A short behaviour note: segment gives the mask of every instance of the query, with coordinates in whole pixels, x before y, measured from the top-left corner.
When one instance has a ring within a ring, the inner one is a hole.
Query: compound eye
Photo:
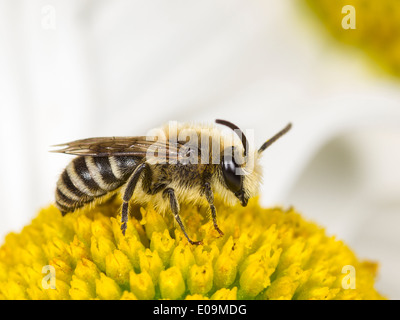
[[[227,186],[231,191],[235,193],[239,191],[241,188],[241,175],[235,173],[238,166],[235,162],[232,156],[226,156],[223,158],[222,165],[222,171],[225,182]]]

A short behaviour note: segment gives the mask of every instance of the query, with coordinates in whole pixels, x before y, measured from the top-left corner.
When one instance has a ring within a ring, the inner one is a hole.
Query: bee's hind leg
[[[177,199],[175,195],[174,189],[170,188],[166,188],[163,192],[163,196],[169,198],[170,206],[176,220],[185,236],[191,245],[198,245],[202,244],[202,241],[192,241],[187,234],[184,226],[179,215],[179,205]]]
[[[220,229],[218,226],[216,216],[216,209],[214,205],[214,196],[211,187],[210,183],[206,182],[204,185],[204,193],[207,200],[209,204],[213,221],[214,228],[217,230],[221,237],[222,236],[225,234],[220,230]]]
[[[129,202],[133,194],[138,181],[143,171],[148,165],[147,163],[143,163],[139,165],[138,165],[128,180],[123,196],[123,201],[121,217],[121,230],[124,236],[127,228],[127,224],[129,211]]]

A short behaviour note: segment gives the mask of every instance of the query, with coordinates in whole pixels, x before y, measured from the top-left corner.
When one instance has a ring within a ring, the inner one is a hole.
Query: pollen
[[[175,222],[172,215],[159,215],[151,204],[141,208],[134,208],[124,237],[121,232],[119,211],[121,200],[116,198],[109,202],[86,208],[63,217],[55,206],[51,205],[41,210],[35,219],[19,233],[9,233],[0,249],[0,299],[73,299],[77,300],[96,299],[215,299],[222,300],[245,299],[384,299],[373,287],[377,269],[377,263],[360,260],[346,244],[332,236],[328,236],[322,227],[307,221],[294,209],[272,208],[261,208],[257,198],[251,199],[247,207],[227,207],[219,198],[215,199],[219,226],[225,232],[222,237],[214,230],[212,222],[208,220],[207,210],[188,205],[181,205],[181,215],[189,235],[194,239],[203,239],[203,245],[190,245]]]

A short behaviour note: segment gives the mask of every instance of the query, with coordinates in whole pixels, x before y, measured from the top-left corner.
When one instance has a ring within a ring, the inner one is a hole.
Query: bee
[[[238,202],[243,206],[247,205],[249,199],[257,194],[261,181],[260,157],[265,149],[291,129],[290,123],[266,142],[257,150],[252,149],[244,133],[235,125],[229,121],[216,119],[216,123],[232,129],[236,134],[236,141],[226,142],[221,126],[198,124],[175,124],[173,131],[168,124],[155,131],[155,135],[127,137],[101,137],[78,140],[54,146],[63,148],[52,151],[76,156],[63,171],[58,180],[55,194],[56,206],[61,212],[63,216],[108,195],[120,192],[122,197],[121,220],[121,231],[125,235],[131,202],[142,205],[152,201],[160,214],[171,210],[177,223],[190,244],[197,245],[203,241],[193,241],[187,233],[180,217],[180,203],[190,203],[208,206],[215,230],[223,237],[223,232],[218,226],[216,209],[214,203],[214,194],[220,194],[227,204],[232,205]],[[210,153],[210,144],[213,149]]]

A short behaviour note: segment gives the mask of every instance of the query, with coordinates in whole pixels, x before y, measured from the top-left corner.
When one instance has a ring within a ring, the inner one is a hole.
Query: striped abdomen
[[[85,156],[79,156],[71,161],[61,175],[57,183],[56,194],[56,205],[63,215],[87,204],[99,197],[103,196],[109,192],[114,190],[123,185],[134,170],[139,162],[140,158],[129,156],[97,157]]]

